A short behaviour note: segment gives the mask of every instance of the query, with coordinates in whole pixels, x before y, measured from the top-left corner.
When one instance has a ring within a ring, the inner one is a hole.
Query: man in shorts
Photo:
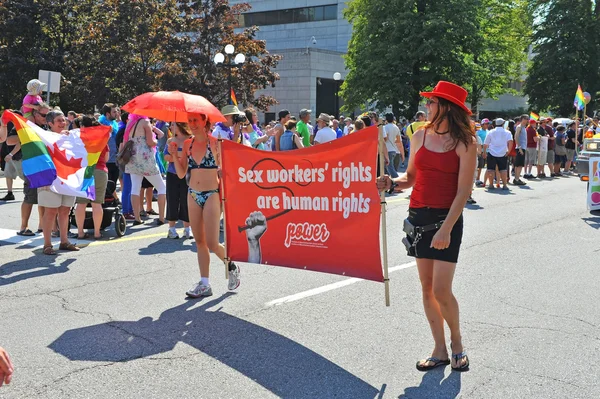
[[[528,179],[534,179],[535,177],[532,173],[533,166],[538,164],[537,149],[539,139],[537,135],[537,121],[533,119],[529,120],[529,125],[526,129],[527,144],[526,159],[525,157],[526,171],[524,177]]]
[[[514,185],[525,185],[525,183],[520,179],[522,170],[525,165],[526,152],[527,148],[527,135],[526,128],[528,119],[529,119],[527,115],[522,115],[515,125],[515,130],[514,143],[516,147],[515,165],[515,174],[513,182]]]
[[[544,170],[548,158],[549,140],[546,129],[546,120],[542,119],[537,130],[538,141],[537,142],[537,178],[545,178],[547,177]]]
[[[78,247],[68,241],[69,221],[69,213],[75,202],[75,197],[56,193],[51,190],[51,186],[47,186],[38,188],[38,203],[45,208],[43,219],[43,230],[44,242],[43,253],[46,255],[56,255],[51,243],[51,234],[54,223],[58,215],[58,221],[60,240],[60,244],[59,249],[69,251],[79,251]],[[67,120],[62,112],[57,110],[48,112],[46,119],[51,131],[58,133],[62,133],[67,127]]]

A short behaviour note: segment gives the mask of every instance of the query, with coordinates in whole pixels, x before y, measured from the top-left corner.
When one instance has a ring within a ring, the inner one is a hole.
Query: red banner
[[[318,271],[378,281],[383,281],[379,239],[380,235],[380,198],[376,186],[378,131],[375,126],[343,138],[301,150],[278,152],[267,152],[240,145],[227,140],[222,142],[222,163],[225,206],[227,251],[231,260]]]

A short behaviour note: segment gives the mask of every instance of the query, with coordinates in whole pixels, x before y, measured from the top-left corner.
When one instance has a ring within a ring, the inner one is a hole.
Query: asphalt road
[[[213,256],[211,280],[215,296],[204,300],[185,301],[184,293],[198,277],[193,241],[166,240],[167,227],[132,227],[127,237],[93,242],[77,254],[67,253],[54,258],[40,255],[40,238],[24,241],[14,235],[19,225],[19,202],[0,204],[0,344],[11,353],[16,369],[12,385],[0,388],[1,398],[269,398],[591,398],[600,396],[598,373],[600,362],[600,261],[600,217],[591,215],[585,208],[585,185],[575,177],[532,182],[528,188],[513,188],[510,193],[475,190],[478,205],[465,209],[465,234],[454,288],[461,307],[461,320],[465,345],[471,360],[471,371],[460,375],[448,367],[423,374],[415,370],[415,361],[430,354],[432,341],[423,311],[416,268],[403,251],[401,227],[408,205],[405,193],[390,198],[388,211],[391,307],[385,307],[383,284],[297,270],[242,264],[242,285],[236,293],[227,293],[223,265]]]

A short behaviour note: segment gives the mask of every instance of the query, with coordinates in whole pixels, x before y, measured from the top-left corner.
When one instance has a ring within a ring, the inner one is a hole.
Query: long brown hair
[[[444,120],[446,120],[448,125],[448,129],[451,139],[451,144],[447,150],[455,149],[459,143],[463,143],[468,150],[473,143],[473,139],[475,136],[475,131],[467,112],[459,106],[449,101],[439,97],[435,97],[438,101],[436,114],[434,115],[433,120],[425,125],[426,129],[431,128],[435,129]]]
[[[176,124],[180,132],[189,137],[190,135],[191,137],[191,131],[190,131],[187,123],[181,122],[176,122]]]

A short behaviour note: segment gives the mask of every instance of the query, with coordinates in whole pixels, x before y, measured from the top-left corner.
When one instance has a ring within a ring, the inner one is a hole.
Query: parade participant
[[[524,175],[525,178],[531,179],[535,179],[537,177],[532,175],[532,170],[534,165],[538,166],[537,165],[538,161],[538,144],[539,138],[537,134],[537,120],[531,119],[527,128],[526,129],[527,142],[526,161],[526,172]]]
[[[76,202],[75,215],[78,232],[78,239],[85,239],[89,238],[88,234],[84,232],[84,224],[87,204],[91,202],[93,223],[94,229],[94,239],[98,239],[102,238],[101,231],[100,232],[104,211],[102,207],[104,203],[108,181],[108,170],[106,163],[109,158],[109,146],[107,144],[101,153],[96,164],[94,171],[95,198],[92,202],[87,198],[77,197]],[[98,126],[100,122],[88,120],[91,118],[82,118],[82,127]]]
[[[154,151],[157,144],[153,134],[153,129],[158,136],[162,135],[162,131],[157,128],[152,126],[148,118],[138,115],[130,114],[124,137],[124,143],[130,141],[134,141],[133,154],[130,160],[125,167],[125,172],[130,174],[132,184],[131,193],[131,201],[135,217],[134,226],[142,224],[140,213],[141,209],[140,194],[144,177],[157,189],[158,195],[159,217],[156,221],[157,226],[163,225],[164,221],[166,197],[166,187],[158,168]]]
[[[431,356],[417,362],[416,366],[419,371],[426,371],[441,365],[451,364],[454,370],[465,371],[469,369],[469,361],[463,346],[459,322],[459,307],[452,291],[452,283],[461,244],[463,228],[462,212],[471,190],[477,155],[475,133],[469,117],[471,113],[465,103],[468,93],[461,87],[448,82],[440,81],[432,92],[421,92],[427,101],[429,123],[415,133],[412,139],[411,154],[406,174],[394,180],[386,175],[379,178],[377,184],[379,190],[389,190],[395,182],[397,190],[404,190],[414,186],[410,201],[408,218],[405,222],[409,255],[415,256],[422,287],[424,308],[435,343]],[[452,357],[448,358],[444,329],[444,319],[450,328]]]
[[[261,130],[258,125],[258,116],[256,111],[252,108],[247,108],[244,112],[249,123],[243,128],[243,132],[248,134],[250,143],[253,147],[262,150],[266,150],[266,144],[269,140],[270,136],[264,134]]]
[[[503,185],[502,190],[509,190],[508,185],[508,178],[507,174],[508,166],[508,154],[513,145],[512,135],[503,127],[505,120],[501,118],[495,119],[495,128],[487,133],[484,145],[483,157],[487,160],[487,177],[490,182],[489,189],[494,189],[493,182],[493,175],[497,169],[500,173]]]
[[[33,110],[39,110],[42,106],[43,100],[41,96],[43,89],[46,84],[37,79],[33,79],[28,82],[27,86],[28,94],[23,98],[21,111],[22,111],[24,117],[29,120],[35,122],[33,114]]]
[[[168,164],[166,181],[167,195],[167,212],[166,216],[169,226],[169,231],[167,237],[173,239],[178,239],[179,237],[175,227],[177,221],[182,220],[184,227],[184,236],[187,240],[192,238],[189,221],[187,196],[188,190],[188,185],[185,178],[179,178],[173,162],[173,157],[169,151],[169,145],[173,142],[178,144],[177,150],[179,154],[183,149],[184,143],[191,135],[187,124],[179,122],[173,122],[170,126],[171,132],[174,136],[168,141],[164,151],[164,157]]]
[[[210,255],[211,251],[217,255],[221,260],[225,261],[225,249],[219,240],[219,225],[221,210],[221,205],[219,195],[219,179],[220,155],[217,141],[209,135],[209,122],[206,116],[202,114],[188,114],[188,125],[192,133],[193,138],[185,142],[181,156],[178,152],[178,144],[174,142],[169,143],[169,150],[179,178],[184,178],[189,172],[188,210],[192,231],[196,241],[197,255],[201,279],[186,292],[187,296],[194,298],[212,296],[212,288],[209,281]],[[233,291],[240,285],[240,269],[235,263],[228,261],[229,278],[228,289]]]
[[[285,130],[283,134],[280,139],[280,151],[286,151],[304,148],[302,139],[297,132],[297,123],[290,120],[285,125]]]
[[[59,249],[69,251],[79,251],[78,247],[68,241],[69,221],[69,216],[70,210],[75,203],[75,197],[69,195],[59,194],[51,190],[50,186],[38,187],[38,205],[44,207],[43,223],[43,232],[44,240],[43,253],[46,255],[56,255],[56,251],[53,248],[51,240],[52,229],[58,216],[58,224],[60,240]],[[67,121],[64,115],[61,111],[49,111],[46,117],[49,126],[52,132],[62,134],[69,134],[66,130],[67,125]]]

